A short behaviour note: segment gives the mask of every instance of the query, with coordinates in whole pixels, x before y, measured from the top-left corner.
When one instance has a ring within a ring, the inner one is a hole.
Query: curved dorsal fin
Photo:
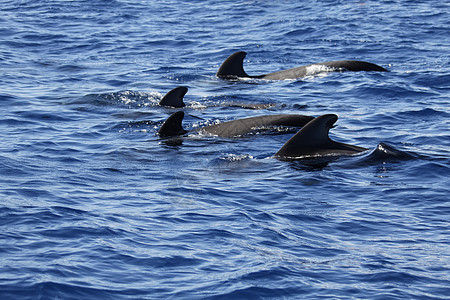
[[[276,154],[278,156],[294,157],[308,154],[310,150],[324,147],[329,147],[329,144],[334,142],[328,137],[329,130],[337,120],[338,116],[334,114],[326,114],[315,118],[309,122],[298,132],[290,139],[282,147]]]
[[[230,79],[242,77],[250,77],[250,76],[246,74],[243,68],[243,61],[247,53],[243,51],[239,51],[231,55],[223,62],[218,71],[215,75],[220,78]]]
[[[160,128],[157,134],[162,137],[167,137],[179,135],[186,133],[182,126],[182,121],[184,117],[184,112],[182,111],[178,111],[169,116],[169,117],[163,124]]]
[[[177,108],[184,107],[185,103],[183,102],[183,98],[186,93],[187,93],[188,89],[187,87],[180,86],[173,89],[166,94],[159,103],[159,105],[164,106],[168,106]]]
[[[331,114],[326,114],[315,118],[307,124],[289,140],[285,144],[275,155],[279,157],[292,158],[305,156],[328,155],[352,155],[369,149],[334,141],[329,138],[329,129],[331,129],[338,118],[337,115]]]

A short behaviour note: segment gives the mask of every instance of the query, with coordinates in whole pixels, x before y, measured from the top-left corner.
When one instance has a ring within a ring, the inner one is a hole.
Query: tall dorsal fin
[[[167,137],[179,135],[186,133],[182,126],[182,121],[184,117],[184,112],[182,111],[178,111],[169,116],[169,117],[163,124],[160,128],[157,134],[162,137]]]
[[[186,93],[187,93],[188,89],[187,87],[180,86],[173,89],[166,94],[159,103],[159,105],[164,106],[168,106],[177,108],[184,107],[185,103],[183,102],[183,98]]]
[[[222,78],[229,79],[246,77],[250,77],[251,76],[247,75],[243,68],[243,61],[247,53],[243,51],[239,51],[231,55],[223,62],[218,71],[216,74],[217,77]]]
[[[329,138],[329,131],[337,120],[338,119],[337,115],[331,114],[326,114],[315,118],[307,124],[289,140],[285,144],[276,154],[276,156],[281,157],[292,158],[306,156],[329,155],[352,155],[369,149],[361,147],[338,142],[334,141]]]
[[[283,156],[292,157],[306,155],[310,150],[326,146],[331,142],[334,142],[328,137],[329,130],[338,119],[337,115],[333,114],[326,114],[315,118],[309,122],[290,139],[282,147],[276,154],[276,156]]]

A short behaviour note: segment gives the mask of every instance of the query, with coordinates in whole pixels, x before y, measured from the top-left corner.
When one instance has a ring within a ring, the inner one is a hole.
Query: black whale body
[[[279,126],[302,127],[315,118],[310,116],[289,114],[279,114],[277,115],[269,115],[245,118],[202,127],[195,130],[199,132],[204,132],[221,137],[234,137],[244,135],[251,132],[256,128],[268,126]],[[185,134],[187,131],[183,129],[182,122],[184,115],[184,111],[177,111],[170,116],[163,124],[158,131],[158,135],[162,137],[168,137]]]
[[[375,164],[379,164],[380,162],[406,160],[420,157],[416,154],[402,151],[382,142],[378,144],[375,148],[371,150],[367,148],[335,141],[329,138],[329,130],[334,127],[335,122],[338,120],[338,116],[334,114],[327,114],[316,117],[305,116],[301,115],[270,115],[240,119],[203,127],[195,130],[205,132],[222,137],[233,137],[243,135],[254,130],[255,127],[262,126],[278,125],[283,126],[302,127],[299,131],[286,142],[274,155],[275,158],[285,161],[298,161],[313,167],[324,167],[331,161],[340,156],[352,156],[357,154],[359,158],[350,165],[353,167],[360,165]],[[163,124],[157,134],[163,138],[182,135],[188,132],[182,128],[182,121],[184,117],[184,111],[179,111],[172,114]],[[358,154],[365,152],[364,156]],[[175,144],[180,145],[179,140]]]
[[[255,127],[277,125],[282,126],[303,127],[293,137],[289,139],[279,151],[275,155],[277,158],[289,160],[301,159],[302,158],[324,156],[351,155],[359,153],[368,149],[361,147],[342,143],[331,140],[328,135],[329,131],[338,118],[335,114],[327,114],[315,118],[313,117],[301,115],[270,115],[240,119],[203,127],[196,131],[205,132],[222,137],[233,137],[243,135],[252,131]],[[170,137],[184,134],[188,132],[183,128],[182,123],[184,116],[184,111],[179,111],[172,114],[163,124],[158,131],[158,135],[162,137]]]
[[[334,114],[326,114],[314,118],[309,116],[297,115],[270,115],[240,119],[203,127],[196,130],[205,132],[222,137],[233,137],[242,135],[251,132],[255,127],[275,125],[298,127],[303,127],[293,136],[275,153],[274,157],[281,160],[294,161],[298,160],[305,161],[312,165],[316,166],[321,164],[325,165],[331,160],[339,156],[351,156],[365,152],[369,154],[361,157],[357,162],[362,164],[373,163],[389,160],[403,160],[418,157],[415,155],[401,151],[383,142],[379,143],[376,148],[369,152],[367,148],[335,141],[329,138],[329,131],[338,119],[338,116]],[[178,111],[170,116],[163,124],[157,134],[163,138],[182,135],[188,132],[182,128],[182,121],[184,117],[184,111]]]
[[[389,71],[382,67],[372,63],[361,61],[347,60],[318,63],[308,65],[281,71],[260,75],[252,76],[247,74],[244,70],[243,65],[243,61],[247,53],[243,51],[239,51],[229,56],[222,64],[216,74],[217,77],[225,79],[251,78],[271,80],[276,80],[295,79],[308,76],[308,67],[315,66],[324,66],[329,68],[333,71],[373,71],[386,72]]]

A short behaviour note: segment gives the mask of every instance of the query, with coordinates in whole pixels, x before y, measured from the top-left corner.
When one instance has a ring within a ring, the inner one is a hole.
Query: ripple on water
[[[448,31],[446,5],[436,1],[408,3],[380,2],[284,2],[124,1],[3,1],[0,22],[0,66],[2,73],[0,133],[0,296],[6,299],[26,298],[101,299],[132,298],[301,298],[440,299],[448,297],[448,193],[449,163],[448,112],[449,87],[448,48],[443,38]],[[312,115],[335,113],[340,119],[329,135],[335,140],[370,148],[361,155],[287,162],[275,159],[273,155],[297,130],[276,129],[228,139],[194,133],[171,139],[161,139],[156,133],[160,125],[176,110],[157,106],[163,94],[180,84],[187,87],[184,127],[188,129],[228,120],[278,113]],[[243,65],[249,74],[261,74],[318,62],[347,59],[364,60],[384,66],[391,72],[331,72],[313,67],[313,76],[296,80],[270,81],[256,79],[228,81],[214,77],[222,61],[236,50],[249,52]]]

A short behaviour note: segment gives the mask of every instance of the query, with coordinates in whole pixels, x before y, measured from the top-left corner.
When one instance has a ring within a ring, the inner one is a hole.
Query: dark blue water
[[[442,299],[450,296],[450,99],[450,5],[444,1],[224,1],[29,1],[0,1],[0,299],[270,299]],[[187,86],[185,128],[251,116],[286,113],[316,116],[330,112],[340,117],[330,136],[336,140],[371,149],[355,157],[343,157],[328,161],[280,161],[272,156],[296,131],[258,133],[234,139],[191,134],[176,140],[162,140],[155,134],[161,124],[175,110],[156,106],[164,93],[179,85]],[[244,63],[248,74],[262,74],[316,62],[347,59],[366,60],[389,69],[390,73],[364,72],[331,73],[297,80],[228,82],[214,76],[223,59],[239,50],[249,52]],[[270,109],[251,110],[228,105],[232,103],[275,103]],[[406,155],[382,155],[376,148],[381,141]]]

